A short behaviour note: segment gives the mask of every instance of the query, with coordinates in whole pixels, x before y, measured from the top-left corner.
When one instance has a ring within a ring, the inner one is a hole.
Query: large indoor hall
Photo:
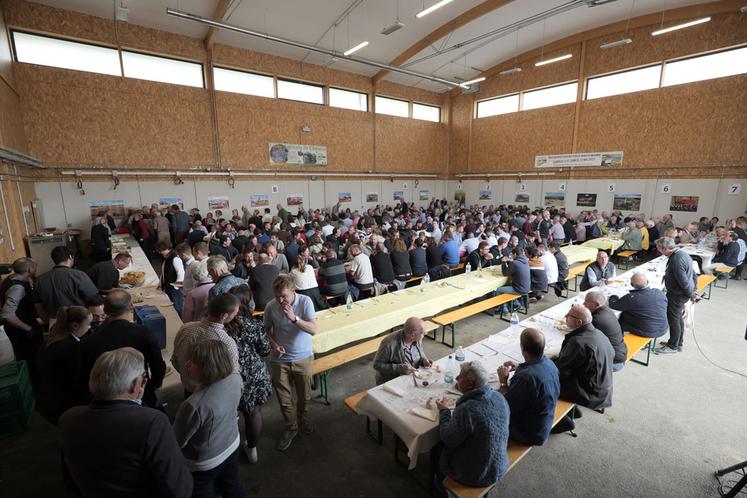
[[[377,498],[614,497],[747,498],[747,273],[747,0],[0,0],[0,496],[11,498],[282,498],[290,496]]]

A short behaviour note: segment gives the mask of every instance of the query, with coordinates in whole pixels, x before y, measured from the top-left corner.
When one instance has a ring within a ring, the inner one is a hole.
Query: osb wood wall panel
[[[5,23],[2,5],[0,1],[0,79],[4,79],[6,84],[14,88],[15,84],[12,67],[12,53],[7,28]]]
[[[472,131],[472,147],[471,170],[475,172],[498,171],[525,171],[533,167],[535,155],[562,153],[570,148],[575,107],[573,103],[507,115],[495,116],[474,121]]]
[[[28,206],[31,200],[35,199],[35,191],[33,183],[26,181],[17,182],[14,176],[15,172],[14,167],[2,162],[0,166],[0,175],[4,179],[0,182],[0,186],[7,210],[9,225],[6,221],[2,203],[0,206],[0,224],[3,228],[4,243],[0,244],[0,262],[9,263],[25,254],[23,246],[23,236],[33,231],[34,226],[27,227],[24,223],[23,206]],[[19,176],[30,173],[23,168],[17,168]]]
[[[27,146],[20,105],[19,98],[12,88],[0,78],[0,144],[20,152],[27,152]]]
[[[470,139],[470,124],[472,120],[472,98],[468,95],[461,95],[451,99],[449,129],[449,170],[466,171],[468,166]]]
[[[376,119],[376,172],[424,172],[445,174],[447,166],[447,134],[446,125],[410,119],[379,115]]]
[[[329,167],[315,169],[319,171],[368,171],[373,169],[373,139],[371,114],[308,104],[219,92],[217,97],[222,159],[223,166],[238,169],[270,169],[268,146],[269,142],[285,142],[327,146]],[[276,168],[279,169],[299,169],[296,165]],[[311,132],[302,132],[304,124],[311,128]]]
[[[16,64],[16,77],[19,83],[24,121],[30,153],[48,165],[129,166],[208,166],[214,163],[209,99],[207,90],[23,64]]]
[[[629,168],[674,164],[747,163],[747,76],[742,75],[599,99],[583,102],[580,118],[579,151],[621,150],[625,152],[624,162]]]

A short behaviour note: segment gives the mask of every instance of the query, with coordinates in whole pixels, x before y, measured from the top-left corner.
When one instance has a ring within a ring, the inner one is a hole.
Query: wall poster
[[[277,143],[269,143],[269,159],[270,165],[292,165],[315,166],[327,166],[327,148],[323,146]]]
[[[171,205],[175,204],[179,206],[180,210],[184,210],[183,198],[179,197],[174,197],[172,198],[159,198],[159,209],[163,211],[164,210],[168,209]]]
[[[516,193],[515,200],[516,203],[528,204],[529,202],[529,195],[528,193],[524,193],[518,192],[520,193]]]
[[[208,208],[211,210],[220,210],[229,208],[229,201],[228,197],[208,197]]]
[[[577,198],[576,205],[580,207],[596,207],[596,203],[597,195],[596,193],[578,193]]]
[[[626,211],[640,211],[641,199],[641,194],[615,194],[613,200],[613,209],[617,210]]]
[[[269,196],[266,194],[254,194],[250,196],[250,203],[251,207],[255,208],[264,207],[269,207]]]
[[[693,212],[697,212],[698,208],[699,200],[699,196],[672,196],[670,203],[670,211]]]
[[[479,200],[483,201],[488,200],[492,200],[492,191],[488,190],[481,190],[479,193]]]
[[[303,195],[299,194],[288,194],[287,197],[287,205],[290,206],[295,206],[302,205],[303,203]]]
[[[378,192],[368,192],[366,195],[366,202],[378,202],[379,200],[379,196]]]
[[[403,201],[404,203],[404,191],[394,191],[393,194],[393,200],[396,201]]]
[[[338,195],[338,201],[341,203],[349,203],[352,201],[352,197],[350,192],[339,192]]]
[[[96,200],[89,202],[90,214],[91,219],[93,222],[98,215],[99,217],[99,213],[104,213],[111,209],[111,216],[117,220],[124,219],[125,215],[124,200]]]
[[[544,196],[544,206],[565,207],[565,192],[547,192]]]

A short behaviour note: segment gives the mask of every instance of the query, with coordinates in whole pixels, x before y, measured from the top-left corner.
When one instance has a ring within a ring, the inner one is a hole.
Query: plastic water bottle
[[[420,291],[424,293],[426,292],[426,287],[427,285],[430,281],[430,277],[428,273],[427,273],[421,278],[420,285]]]
[[[453,384],[455,378],[455,374],[456,368],[454,361],[451,355],[448,358],[447,364],[445,368],[444,375],[444,382],[447,384]]]
[[[511,326],[518,325],[519,323],[519,318],[517,313],[516,312],[512,312],[510,318],[510,324]]]
[[[465,266],[465,274],[467,274],[471,272],[471,264],[468,262]]]
[[[352,311],[353,301],[351,294],[348,292],[346,299],[346,311],[348,315],[350,315]]]
[[[455,358],[457,362],[461,362],[465,360],[465,353],[462,347],[458,346],[455,353]]]
[[[478,264],[477,269],[478,272],[481,272],[482,268],[481,260],[482,259],[478,260]]]

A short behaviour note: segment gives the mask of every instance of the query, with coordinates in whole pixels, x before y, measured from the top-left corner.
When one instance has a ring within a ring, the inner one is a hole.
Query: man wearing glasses
[[[564,339],[559,356],[555,361],[559,374],[561,387],[560,398],[602,412],[607,407],[611,406],[612,394],[612,368],[615,351],[606,336],[592,325],[592,314],[584,305],[573,305],[565,317],[566,325],[570,331]],[[576,423],[567,415],[551,431],[556,434],[574,429]],[[576,419],[581,414],[576,408]]]

